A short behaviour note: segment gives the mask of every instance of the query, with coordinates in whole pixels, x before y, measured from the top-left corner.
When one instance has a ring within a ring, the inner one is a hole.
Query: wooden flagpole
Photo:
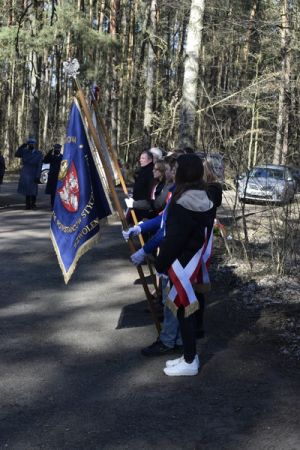
[[[100,128],[104,135],[107,146],[112,160],[117,171],[124,194],[128,196],[128,190],[118,162],[118,159],[115,151],[111,143],[109,135],[104,122],[100,115],[98,106],[95,100],[93,100],[93,104],[97,122]],[[154,273],[153,268],[150,262],[151,261],[147,261],[150,274],[152,278],[153,284],[154,285],[157,297],[159,296],[159,292],[156,280],[156,277]],[[134,224],[137,225],[138,221],[134,210],[131,207],[130,211]],[[139,234],[139,239],[142,247],[144,246],[144,242],[143,238],[141,234]]]
[[[112,198],[113,203],[115,208],[118,213],[120,220],[124,229],[128,229],[128,226],[125,215],[116,192],[113,179],[111,175],[110,170],[105,159],[102,154],[100,141],[93,123],[88,106],[86,102],[84,94],[77,79],[74,78],[76,85],[77,89],[76,96],[79,101],[83,112],[88,124],[88,129],[92,138],[102,163],[110,190]],[[145,294],[148,301],[151,314],[157,330],[160,334],[161,328],[160,323],[157,317],[154,306],[153,299],[148,287],[143,270],[141,266],[137,266],[137,270],[142,283]],[[136,252],[136,250],[132,241],[133,240],[128,240],[128,244],[129,248],[131,254]]]

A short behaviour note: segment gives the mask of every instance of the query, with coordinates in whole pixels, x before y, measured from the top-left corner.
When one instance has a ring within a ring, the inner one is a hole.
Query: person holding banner
[[[154,264],[159,275],[163,278],[170,277],[171,287],[166,304],[178,318],[184,349],[183,356],[174,360],[167,361],[163,372],[169,376],[191,376],[197,374],[200,366],[199,359],[196,353],[197,311],[200,307],[198,299],[193,287],[203,282],[206,269],[206,255],[210,256],[212,240],[212,231],[215,212],[214,204],[209,198],[206,191],[206,185],[203,179],[203,163],[197,155],[187,154],[179,157],[175,181],[176,185],[169,206],[166,220],[165,235],[160,245],[160,251]]]
[[[140,156],[139,160],[140,168],[135,176],[135,181],[133,187],[132,198],[125,199],[125,202],[128,208],[133,208],[136,214],[138,220],[142,220],[143,218],[148,217],[148,208],[140,207],[139,206],[140,201],[145,201],[150,202],[151,196],[151,191],[153,184],[154,177],[153,176],[153,156],[151,152],[147,151],[143,151]],[[137,208],[135,208],[134,202],[138,202],[137,204]],[[130,221],[130,215],[126,218]]]
[[[140,201],[133,200],[132,204],[132,208],[136,211],[137,210],[144,210],[143,218],[151,219],[161,212],[164,208],[169,189],[174,182],[173,179],[171,182],[166,176],[166,166],[164,160],[159,160],[155,162],[153,169],[153,184],[151,189],[150,198],[146,200],[138,200]]]
[[[164,318],[161,332],[157,340],[149,346],[142,349],[143,356],[159,356],[179,350],[182,345],[181,335],[177,318],[176,318],[168,307],[164,307]],[[123,232],[123,235],[127,240],[130,235],[136,235],[141,232],[150,231],[157,233],[139,250],[135,254],[131,255],[131,259],[134,264],[141,264],[147,255],[152,253],[160,244],[165,234],[165,230],[166,208],[163,214],[154,219],[142,223]],[[206,161],[204,161],[204,178],[207,183],[207,192],[209,199],[213,202],[214,210],[211,217],[215,218],[217,207],[221,206],[222,198],[222,186],[217,182],[212,172],[210,167],[206,165]],[[200,308],[196,313],[197,319],[197,326],[196,331],[197,339],[204,337],[203,320],[205,302],[204,291],[209,290],[209,283],[207,282],[202,286],[198,286],[196,294],[199,302]],[[169,179],[169,173],[171,173],[175,179],[176,168],[176,159],[171,156],[165,158],[166,169],[166,174]],[[165,303],[167,296],[167,286],[168,280],[163,279],[162,283],[163,303]],[[174,188],[170,190],[169,199],[172,193]],[[210,226],[213,227],[213,219]],[[179,164],[182,159],[178,158]],[[209,235],[212,230],[208,230]]]

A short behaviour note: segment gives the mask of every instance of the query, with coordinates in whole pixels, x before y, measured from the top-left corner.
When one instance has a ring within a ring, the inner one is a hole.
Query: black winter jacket
[[[202,246],[205,240],[205,229],[210,232],[212,228],[216,211],[214,204],[209,198],[207,192],[203,190],[188,190],[180,197],[175,204],[171,204],[169,208],[166,223],[166,234],[160,246],[160,252],[155,261],[155,267],[158,273],[167,273],[167,271],[177,258],[184,268],[190,260]]]
[[[150,163],[145,166],[140,168],[135,179],[133,187],[133,200],[150,200],[151,193],[151,189],[153,184],[153,163]]]
[[[56,155],[55,153],[54,155],[52,150],[47,153],[47,154],[44,158],[43,162],[45,163],[49,163],[50,165],[48,176],[48,179],[45,192],[47,194],[55,194],[60,167],[61,161],[63,156],[62,154]]]

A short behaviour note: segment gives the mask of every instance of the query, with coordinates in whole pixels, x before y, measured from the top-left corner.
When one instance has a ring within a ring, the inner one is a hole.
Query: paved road
[[[137,276],[135,269],[129,264],[127,249],[120,236],[120,226],[113,220],[103,228],[102,241],[79,261],[77,270],[69,284],[65,287],[48,235],[50,216],[47,197],[40,194],[37,211],[24,211],[22,198],[15,195],[16,182],[3,184],[0,201],[10,201],[11,206],[0,210],[1,287],[0,316],[0,449],[21,450],[152,449],[258,450],[262,449],[295,450],[299,448],[299,418],[297,414],[299,387],[295,373],[277,365],[277,356],[270,343],[257,342],[251,333],[249,318],[235,313],[222,280],[209,298],[207,313],[207,339],[198,347],[204,364],[200,376],[188,378],[168,378],[162,372],[166,358],[146,359],[140,353],[140,348],[152,342],[156,337],[155,328],[151,322],[141,287],[135,283]]]

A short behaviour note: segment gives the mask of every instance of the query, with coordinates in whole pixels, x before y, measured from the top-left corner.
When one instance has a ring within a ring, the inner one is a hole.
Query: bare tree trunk
[[[256,87],[254,99],[254,101],[251,109],[252,113],[250,136],[250,138],[248,152],[248,168],[255,164],[254,159],[256,162],[257,154],[257,137],[258,139],[257,130],[257,117],[258,119],[257,110],[258,88],[259,87]],[[257,83],[258,79],[259,67],[260,59],[261,59],[259,54],[256,66],[256,76],[255,80]],[[253,142],[254,144],[254,151],[253,148]],[[252,156],[253,153],[253,158]]]
[[[61,89],[61,78],[62,80],[61,73],[61,52],[57,45],[56,47],[55,45],[55,53],[56,71],[55,75],[56,75],[55,97],[54,119],[54,123],[56,128],[58,128],[61,111],[60,111]]]
[[[103,27],[103,23],[105,7],[105,0],[100,0],[98,8],[98,31],[102,32]]]
[[[151,0],[150,15],[149,37],[148,44],[148,54],[146,64],[146,79],[145,96],[144,121],[144,132],[151,142],[150,136],[152,126],[153,108],[153,100],[154,78],[155,56],[153,46],[156,33],[156,24],[157,4],[157,0]]]
[[[109,60],[112,84],[111,89],[111,142],[113,147],[117,152],[118,142],[118,106],[119,86],[117,73],[116,69],[118,60],[117,50],[117,46],[112,46],[111,54]],[[113,39],[116,39],[117,33],[117,18],[120,8],[120,4],[119,0],[111,0],[110,33]]]
[[[92,27],[93,27],[94,13],[94,5],[93,7],[94,3],[93,0],[89,0],[89,19],[91,26]]]
[[[13,62],[10,69],[10,75],[7,79],[7,83],[6,116],[6,120],[5,118],[6,125],[4,141],[4,148],[8,150],[8,154],[10,154],[10,148],[12,139],[11,138],[11,133],[13,117],[13,103],[14,99],[15,79],[14,81],[15,73],[15,63]]]
[[[245,44],[243,50],[243,58],[245,62],[245,70],[247,69],[249,52],[251,40],[251,36],[253,32],[255,21],[255,19],[257,12],[259,0],[253,0],[252,5],[250,10],[250,14],[249,21],[245,38]]]
[[[49,114],[51,106],[51,85],[52,81],[53,67],[52,62],[50,67],[48,67],[48,52],[46,49],[44,52],[44,71],[43,86],[42,90],[45,98],[44,103],[44,117],[42,133],[42,147],[44,148],[49,140]]]
[[[125,157],[126,161],[128,161],[130,148],[130,142],[134,133],[135,127],[137,122],[136,118],[138,114],[138,105],[140,86],[141,69],[144,65],[147,22],[149,7],[147,2],[141,2],[141,14],[144,19],[142,23],[141,32],[141,36],[143,36],[141,45],[135,45],[134,28],[136,25],[136,19],[135,19],[138,10],[136,1],[134,10],[132,12],[133,15],[132,20],[132,38],[129,47],[128,65],[130,74],[131,74],[130,81],[129,105],[128,112],[128,121],[127,136],[128,144]]]
[[[134,76],[134,66],[133,62],[135,47],[135,35],[134,30],[136,22],[137,8],[137,1],[134,5],[130,4],[129,15],[130,13],[129,20],[128,41],[127,64],[127,78],[126,82],[128,87],[128,107],[127,126],[126,135],[128,144],[127,144],[125,152],[125,157],[126,163],[128,160],[130,145],[130,141],[132,129],[133,122],[132,118],[133,102]]]
[[[289,27],[288,4],[288,0],[282,0],[281,15],[282,20],[281,27],[281,44],[282,66],[282,72],[279,96],[278,114],[277,125],[276,140],[273,159],[273,164],[280,164],[285,162],[288,151],[289,108],[288,107],[289,103],[290,81],[290,59],[289,50],[290,32]]]
[[[255,166],[257,162],[258,147],[259,129],[259,109],[257,106],[256,110],[255,127],[256,128],[255,133],[254,150],[253,161],[253,165]]]
[[[30,135],[35,137],[38,142],[39,138],[39,134],[40,126],[39,120],[40,108],[40,88],[41,66],[41,57],[37,55],[35,51],[31,52],[29,67],[30,65],[30,88],[29,103],[28,120],[27,125]]]
[[[195,133],[195,125],[197,101],[198,73],[199,71],[199,57],[202,39],[203,20],[205,4],[205,0],[192,0],[191,7],[190,16],[187,33],[186,54],[184,70],[184,76],[182,94],[182,99],[180,123],[180,145],[184,147],[194,147]]]
[[[24,136],[24,129],[25,119],[24,121],[25,113],[25,103],[26,89],[24,84],[23,83],[22,90],[22,95],[19,96],[18,106],[17,123],[17,140],[16,144],[21,143],[21,140]]]

